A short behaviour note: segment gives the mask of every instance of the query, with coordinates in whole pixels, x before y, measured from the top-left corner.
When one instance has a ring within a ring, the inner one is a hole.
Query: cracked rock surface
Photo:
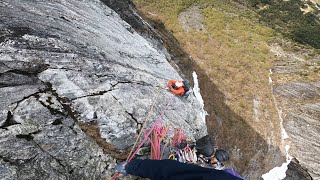
[[[151,122],[164,111],[163,121],[167,122],[170,126],[183,128],[186,134],[193,140],[203,136],[207,133],[206,127],[200,116],[200,106],[192,95],[187,99],[174,96],[163,88],[168,80],[181,78],[174,68],[167,62],[165,53],[155,47],[137,33],[112,10],[98,0],[39,1],[25,0],[2,0],[0,6],[0,179],[108,179],[114,171],[115,155],[108,152],[102,144],[106,144],[112,148],[114,152],[123,152],[131,146],[155,100],[154,110],[150,115]],[[101,137],[92,135],[93,131]]]

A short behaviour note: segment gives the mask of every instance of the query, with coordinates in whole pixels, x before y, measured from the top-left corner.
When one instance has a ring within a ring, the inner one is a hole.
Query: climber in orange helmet
[[[185,93],[184,86],[183,88],[184,84],[183,81],[169,80],[168,85],[167,83],[167,88],[173,93],[177,95],[179,95],[183,96]]]

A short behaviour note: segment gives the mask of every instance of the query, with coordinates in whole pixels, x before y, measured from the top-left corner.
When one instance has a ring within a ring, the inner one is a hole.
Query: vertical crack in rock
[[[115,148],[114,148],[112,144],[107,143],[105,139],[101,137],[100,133],[99,128],[96,123],[97,122],[84,123],[80,122],[77,117],[77,112],[73,111],[71,106],[70,105],[71,101],[69,99],[59,96],[59,94],[53,89],[52,84],[48,83],[49,91],[56,97],[58,101],[63,107],[63,108],[67,113],[74,121],[74,122],[73,126],[77,123],[82,131],[84,132],[90,137],[102,148],[104,153],[106,154],[110,154],[111,156],[115,158],[124,160],[129,152],[129,150],[124,151],[120,151]],[[112,88],[111,90],[106,91],[102,91],[86,96],[95,96],[102,95],[113,90]],[[52,123],[53,125],[58,124],[59,124],[61,120],[57,119]],[[69,127],[72,129],[74,127]],[[80,97],[78,98],[82,98],[84,97]],[[114,98],[117,100],[115,97]]]
[[[53,88],[51,83],[47,82],[47,83],[49,90],[52,94],[52,95],[56,97],[58,102],[62,105],[63,108],[67,113],[74,121],[74,122],[78,122],[78,120],[76,116],[77,116],[75,112],[72,109],[70,105],[70,103],[71,103],[69,99],[64,97],[60,97],[58,93]]]
[[[133,114],[134,113],[129,113],[129,112],[125,110],[125,111],[132,119],[133,120],[135,121],[138,127],[140,126],[141,128],[142,123],[139,122],[138,119],[135,118]]]
[[[40,100],[39,101],[40,96],[38,95],[41,93],[37,93],[34,97],[38,100],[37,101],[41,103],[42,105],[43,106],[47,108],[52,115],[61,115],[65,117],[68,115],[63,112],[53,108],[49,105],[46,104]],[[52,104],[50,97],[49,97],[47,101],[49,104]],[[48,92],[52,92],[50,89],[49,91],[45,91]]]
[[[7,129],[7,127],[12,126],[10,125],[21,124],[16,122],[17,121],[14,121],[12,117],[13,117],[13,114],[9,111],[8,111],[6,120],[5,121],[3,125],[1,126],[0,127],[0,128],[8,130]]]
[[[118,101],[125,113],[127,113],[132,119],[133,120],[137,123],[137,126],[139,124],[137,119],[134,117],[133,118],[133,114],[128,112],[124,107],[122,104],[122,103],[119,102],[119,98],[118,100],[114,95],[111,94],[113,98],[117,101]]]
[[[136,119],[133,115],[133,113],[129,113],[129,112],[125,110],[126,113],[130,116],[132,120],[134,120],[137,125],[137,129],[136,133],[138,134],[142,129],[142,123],[139,122],[138,119]]]
[[[125,113],[129,115],[131,117],[131,121],[132,120],[136,123],[137,129],[136,133],[138,134],[141,130],[142,126],[142,123],[139,122],[137,118],[134,117],[133,113],[128,112],[124,107],[114,95],[112,95],[113,98],[117,101],[118,101]],[[116,84],[125,83],[130,83],[128,82],[119,82]]]

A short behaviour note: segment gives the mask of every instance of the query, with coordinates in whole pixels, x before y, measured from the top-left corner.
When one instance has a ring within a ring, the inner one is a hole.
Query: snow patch
[[[289,152],[290,146],[288,145],[285,146],[286,153],[286,157],[287,161],[291,162],[290,161],[292,160],[292,156],[289,155]]]
[[[259,120],[259,112],[260,102],[259,97],[255,97],[253,100],[253,120],[254,118],[257,123]]]
[[[286,172],[288,168],[288,164],[291,162],[292,157],[290,156],[288,152],[290,147],[291,146],[287,145],[285,146],[286,154],[286,162],[281,165],[280,167],[276,167],[272,169],[267,173],[262,175],[262,178],[265,180],[281,180],[285,178],[286,176]]]
[[[194,72],[192,73],[194,82],[193,92],[196,98],[200,105],[201,111],[200,110],[200,115],[204,123],[206,123],[205,116],[209,114],[204,110],[204,102],[202,97],[200,93],[200,91],[198,79],[196,72]]]
[[[278,116],[280,120],[280,124],[281,132],[282,140],[284,140],[288,138],[289,138],[288,134],[287,134],[283,125],[282,110],[278,110]]]
[[[262,175],[261,177],[265,180],[281,180],[285,178],[286,176],[286,172],[288,168],[288,164],[290,163],[292,158],[288,153],[290,146],[288,145],[285,146],[286,156],[286,162],[281,165],[280,167],[276,167],[272,169],[267,173]],[[283,125],[282,110],[278,108],[278,106],[276,100],[276,99],[272,93],[273,101],[278,113],[278,117],[280,122],[280,126],[282,143],[284,143],[284,140],[290,137],[287,134]],[[269,71],[269,83],[271,86],[271,92],[273,92],[272,82],[273,83],[271,76],[273,73],[271,69]]]
[[[262,178],[265,180],[281,180],[285,178],[286,176],[286,170],[288,169],[287,165],[290,163],[288,162],[284,163],[279,167],[276,167],[271,170],[267,173],[262,175]]]
[[[271,69],[269,71],[269,83],[272,84],[273,82],[271,76],[273,73]]]
[[[291,162],[292,158],[293,157],[289,155],[289,152],[290,146],[288,145],[285,146],[286,156],[286,162],[281,165],[280,167],[276,167],[272,169],[267,173],[262,175],[262,178],[265,180],[281,180],[285,178],[286,176],[286,172],[288,168],[288,164]]]

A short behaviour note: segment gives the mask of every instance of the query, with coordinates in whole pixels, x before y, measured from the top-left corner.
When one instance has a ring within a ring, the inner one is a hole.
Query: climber
[[[186,80],[180,81],[182,80],[178,81],[174,80],[169,80],[168,85],[167,83],[167,88],[173,93],[177,95],[186,96],[188,96],[188,92],[190,88],[190,85],[188,81]]]
[[[229,154],[226,150],[220,149],[219,149],[215,151],[214,156],[211,157],[210,163],[215,169],[220,170],[224,169],[225,168],[223,162],[230,160],[229,159]]]
[[[215,149],[214,148],[215,143],[213,139],[208,135],[204,136],[196,141],[196,147],[195,145],[198,154],[201,154],[205,156],[206,157],[211,157],[214,153]]]
[[[177,161],[171,160],[147,160],[136,159],[129,162],[123,162],[117,165],[116,170],[120,173],[125,176],[125,175],[130,174],[135,176],[139,176],[143,178],[149,178],[152,180],[212,180],[241,180],[241,178],[235,176],[227,172],[213,169],[205,168],[196,165],[190,164],[181,163]]]

